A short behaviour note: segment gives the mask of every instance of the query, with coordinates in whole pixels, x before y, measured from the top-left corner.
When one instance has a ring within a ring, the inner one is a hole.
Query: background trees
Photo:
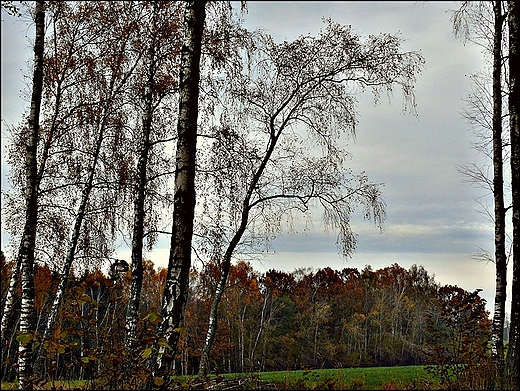
[[[458,287],[440,286],[424,268],[414,265],[407,270],[395,264],[379,270],[363,269],[298,269],[291,272],[273,270],[260,274],[245,261],[232,265],[220,305],[220,324],[215,337],[214,347],[209,354],[208,367],[212,373],[221,373],[378,365],[415,365],[435,362],[454,369],[461,362],[477,366],[485,362],[485,346],[490,334],[490,320],[478,292],[467,292]],[[144,368],[155,336],[155,327],[160,320],[157,315],[161,307],[160,289],[165,285],[166,269],[156,270],[150,261],[146,261],[140,311],[149,315],[139,319],[136,331],[137,336],[135,361],[127,362],[124,351],[125,310],[129,299],[131,275],[128,271],[118,280],[98,270],[77,274],[73,270],[53,338],[41,346],[47,360],[39,370],[49,379],[91,379],[99,387],[139,387],[146,379]],[[222,270],[209,263],[205,269],[192,269],[184,325],[174,357],[173,374],[197,374],[208,323],[207,315],[213,299],[213,291]],[[51,292],[58,286],[58,276],[52,274],[49,267],[36,267],[36,317],[44,319],[52,301]],[[14,263],[4,261],[3,268],[8,270]]]

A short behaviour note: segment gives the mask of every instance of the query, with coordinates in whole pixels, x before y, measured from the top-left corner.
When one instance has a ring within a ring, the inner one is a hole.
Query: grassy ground
[[[307,370],[267,372],[248,374],[233,374],[211,377],[212,381],[207,383],[203,386],[196,377],[180,377],[176,379],[176,387],[183,389],[191,388],[234,389],[264,389],[287,390],[386,390],[409,389],[430,389],[435,388],[430,376],[425,370],[423,366],[402,366],[397,367],[348,368],[342,369]]]
[[[174,387],[180,389],[260,389],[283,390],[386,390],[413,389],[433,389],[430,375],[425,370],[423,366],[403,366],[399,367],[379,367],[289,371],[267,372],[250,374],[233,374],[211,377],[211,381],[201,382],[196,376],[180,377],[175,378]],[[85,382],[58,382],[53,385],[59,389],[90,389],[90,385]],[[12,383],[2,384],[1,390],[16,389],[16,385]],[[48,383],[34,389],[52,389],[52,385]]]
[[[423,389],[427,385],[431,383],[431,377],[425,370],[423,366],[401,366],[399,367],[380,367],[310,370],[271,372],[259,373],[258,376],[263,383],[275,383],[278,387],[282,387],[286,389],[342,389],[365,390],[395,389],[412,388]]]
[[[34,390],[47,390],[60,389],[64,390],[83,389],[87,389],[89,383],[87,381],[75,380],[68,381],[64,381],[46,382],[41,381],[34,385]],[[6,383],[2,382],[1,386],[1,390],[18,390],[18,383]]]

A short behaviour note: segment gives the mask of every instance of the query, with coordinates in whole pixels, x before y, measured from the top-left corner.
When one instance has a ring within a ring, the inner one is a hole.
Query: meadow
[[[431,376],[426,371],[424,366],[397,366],[393,367],[376,367],[354,368],[331,369],[290,371],[268,372],[258,374],[260,381],[268,383],[273,383],[279,386],[287,386],[287,389],[341,389],[364,390],[389,389],[423,389],[428,385],[432,383]]]
[[[411,389],[436,389],[435,382],[430,374],[426,371],[424,366],[397,366],[393,367],[375,367],[332,369],[316,369],[235,374],[213,375],[203,381],[196,376],[178,376],[173,379],[170,389],[211,389],[215,390],[234,389],[242,390],[253,389],[278,390],[388,390]],[[68,381],[36,385],[34,389],[99,389],[94,382],[82,381]],[[17,389],[17,383],[3,383],[1,389],[6,390]]]

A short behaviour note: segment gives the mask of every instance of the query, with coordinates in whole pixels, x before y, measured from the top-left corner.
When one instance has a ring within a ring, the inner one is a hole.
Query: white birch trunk
[[[71,241],[64,264],[61,271],[60,280],[56,294],[47,321],[44,335],[47,339],[52,335],[60,306],[66,289],[70,271],[74,258],[78,242],[81,232],[81,228],[86,211],[87,206],[93,186],[94,177],[99,156],[104,137],[105,123],[109,102],[104,107],[101,116],[100,122],[98,126],[98,136],[92,162],[88,172],[88,178],[82,193],[82,197],[76,217],[75,223],[71,237]]]
[[[197,131],[201,47],[205,16],[205,2],[190,1],[186,6],[184,22],[186,27],[186,34],[181,52],[179,116],[174,195],[174,205],[172,233],[167,278],[163,296],[161,313],[162,321],[159,327],[158,335],[166,340],[171,350],[167,355],[165,344],[160,345],[158,355],[152,358],[151,363],[152,377],[145,386],[150,389],[153,385],[154,378],[160,378],[164,387],[168,382],[163,379],[170,369],[173,356],[176,352],[182,320],[187,299],[189,276],[191,265],[191,248],[195,203],[195,166]]]
[[[505,218],[504,195],[502,130],[502,88],[501,84],[502,72],[502,37],[503,31],[502,27],[503,21],[501,1],[495,1],[493,5],[495,18],[494,20],[493,75],[493,164],[494,171],[493,176],[493,187],[495,222],[495,257],[496,281],[494,311],[491,340],[491,345],[494,364],[499,375],[498,378],[502,378],[504,367],[504,324],[505,318],[507,261],[505,243]]]
[[[25,341],[20,341],[19,350],[18,375],[19,389],[32,389],[33,386],[30,379],[33,372],[32,359],[34,324],[34,254],[36,238],[37,213],[38,209],[37,201],[38,193],[37,168],[37,148],[39,132],[40,113],[43,84],[43,59],[44,41],[45,3],[41,0],[37,0],[35,11],[35,22],[36,30],[34,48],[34,65],[31,104],[26,154],[26,219],[24,231],[21,241],[19,254],[21,271],[22,297],[20,321],[20,335]]]
[[[125,326],[125,349],[132,350],[135,344],[138,313],[143,281],[143,265],[142,261],[143,255],[144,220],[145,214],[144,206],[145,200],[145,194],[147,179],[146,173],[150,146],[150,136],[152,120],[152,105],[155,71],[155,57],[156,21],[158,9],[157,1],[153,1],[153,12],[150,23],[150,34],[147,60],[147,81],[145,89],[145,107],[142,114],[142,128],[139,159],[137,167],[136,197],[134,201],[134,223],[133,228],[131,262],[132,277],[129,300],[126,317]]]
[[[520,9],[517,2],[508,0],[509,54],[510,88],[509,103],[510,125],[511,157],[512,194],[513,214],[513,267],[511,305],[511,315],[509,341],[509,346],[506,359],[506,371],[510,389],[520,389],[519,374],[519,346],[520,324],[520,283],[519,279],[520,269],[520,154],[520,84],[518,73],[520,68],[519,49],[519,25]]]

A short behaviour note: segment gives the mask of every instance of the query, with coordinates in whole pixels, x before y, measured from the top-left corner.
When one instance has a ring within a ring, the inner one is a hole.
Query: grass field
[[[413,384],[418,388],[422,388],[421,385],[428,381],[431,377],[425,370],[423,366],[401,366],[399,367],[382,367],[360,368],[331,369],[303,371],[272,372],[260,373],[259,378],[264,381],[268,382],[283,383],[289,385],[300,386],[304,385],[309,389],[313,389],[316,387],[326,386],[330,389],[344,389],[344,387],[351,389],[402,389]]]
[[[311,370],[286,371],[257,373],[258,379],[264,384],[273,384],[275,389],[341,389],[364,390],[397,389],[411,388],[424,389],[427,384],[431,388],[431,376],[425,371],[424,366],[400,366],[398,367],[379,367]]]
[[[220,377],[212,376],[212,382],[202,383],[194,376],[184,376],[175,378],[174,384],[180,389],[225,389],[230,387],[230,382],[233,382],[233,389],[312,390],[385,390],[412,389],[435,389],[432,385],[431,377],[425,370],[423,366],[402,366],[398,367],[381,367],[309,370],[286,371],[240,374],[227,374]],[[58,382],[54,385],[59,389],[90,389],[89,384],[85,382]],[[16,385],[12,383],[2,384],[2,390],[16,389]],[[52,389],[48,382],[43,388],[35,387],[35,389]]]

